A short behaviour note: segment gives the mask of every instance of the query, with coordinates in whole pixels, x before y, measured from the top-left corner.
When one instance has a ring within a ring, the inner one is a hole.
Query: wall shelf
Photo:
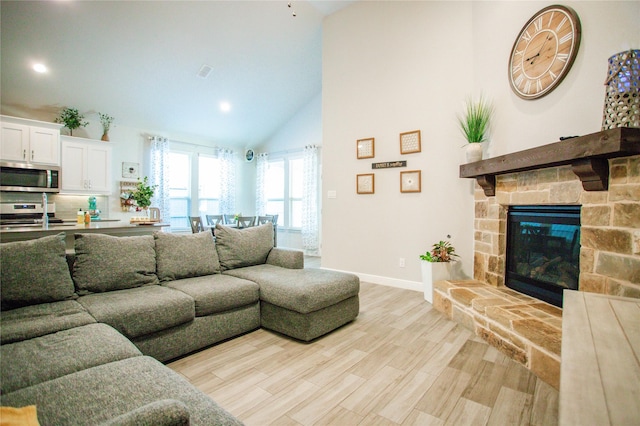
[[[583,187],[586,191],[602,191],[608,189],[608,182],[609,170],[608,159],[636,155],[640,154],[640,128],[620,127],[569,139],[554,143],[485,160],[461,165],[459,174],[461,178],[475,178],[487,196],[495,196],[495,177],[499,175],[567,165],[571,165],[573,171],[581,180]]]

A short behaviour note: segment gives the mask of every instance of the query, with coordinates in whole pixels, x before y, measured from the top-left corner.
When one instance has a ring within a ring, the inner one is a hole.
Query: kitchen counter
[[[102,220],[92,222],[87,225],[68,222],[60,224],[51,224],[46,228],[39,226],[26,226],[12,225],[0,227],[0,242],[6,242],[21,241],[39,238],[50,235],[54,235],[62,232],[66,233],[66,244],[67,250],[74,249],[74,233],[101,233],[116,236],[150,235],[164,227],[168,227],[169,223],[159,223],[151,225],[143,225],[133,224],[123,221],[112,221]]]

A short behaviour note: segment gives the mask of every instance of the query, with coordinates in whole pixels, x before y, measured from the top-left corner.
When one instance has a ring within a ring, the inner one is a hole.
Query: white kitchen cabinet
[[[61,193],[84,194],[108,194],[112,193],[111,170],[111,146],[109,142],[101,142],[82,138],[62,136],[61,185]]]
[[[0,159],[4,161],[52,165],[60,166],[60,132],[61,124],[51,123],[6,116],[0,116]]]

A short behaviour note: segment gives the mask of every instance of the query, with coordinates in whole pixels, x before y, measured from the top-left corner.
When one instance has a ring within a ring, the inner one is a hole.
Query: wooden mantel
[[[475,178],[487,196],[495,196],[495,184],[497,175],[561,166],[570,164],[574,173],[579,177],[585,191],[602,191],[608,189],[609,166],[608,159],[635,155],[640,154],[640,128],[619,127],[534,148],[481,161],[460,165],[460,178]]]

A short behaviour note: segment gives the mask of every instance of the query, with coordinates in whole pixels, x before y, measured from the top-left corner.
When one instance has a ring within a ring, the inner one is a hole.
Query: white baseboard
[[[361,281],[376,284],[388,286],[398,288],[423,292],[423,286],[422,282],[411,281],[381,276],[360,273],[356,272],[348,271],[343,271],[324,267],[320,269],[332,270],[333,271],[351,273],[357,275]]]

